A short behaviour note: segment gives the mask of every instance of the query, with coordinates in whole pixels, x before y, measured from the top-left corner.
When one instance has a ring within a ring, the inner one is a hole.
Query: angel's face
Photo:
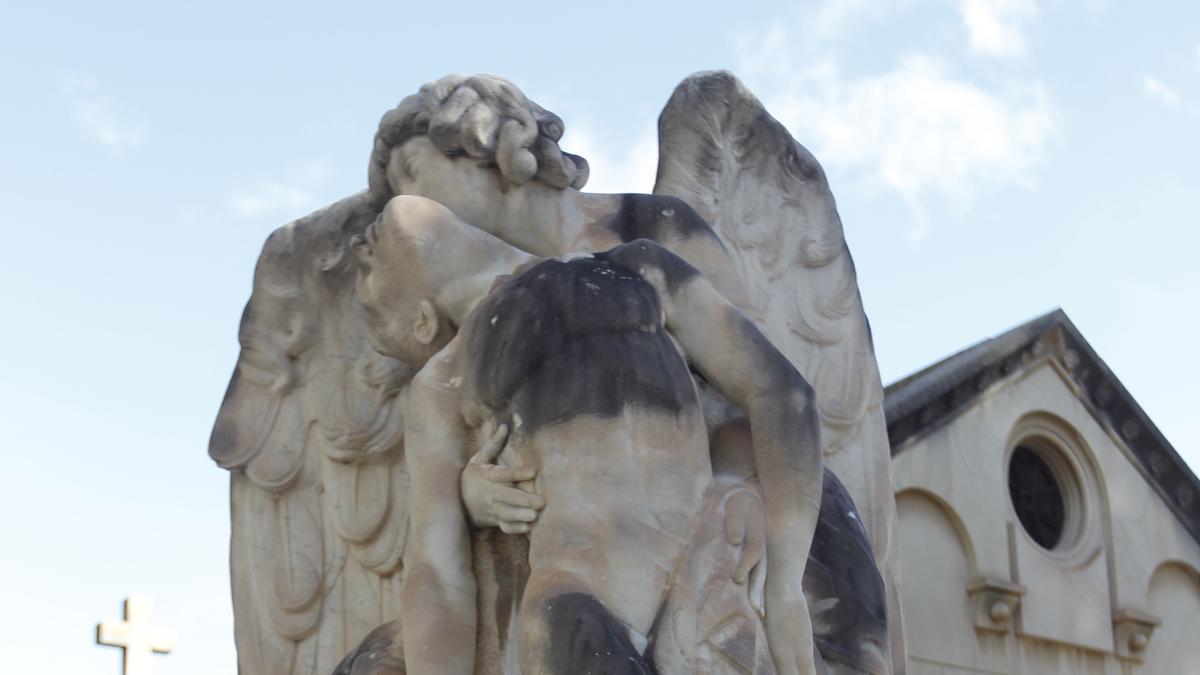
[[[507,186],[499,172],[465,156],[448,156],[437,149],[426,136],[415,136],[392,150],[387,171],[389,181],[396,194],[423,196],[445,205],[461,219],[486,231],[493,232],[498,215],[503,211],[506,202],[512,193],[512,186]]]

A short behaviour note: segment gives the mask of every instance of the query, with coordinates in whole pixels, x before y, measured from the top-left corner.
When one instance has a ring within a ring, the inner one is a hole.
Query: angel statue
[[[418,584],[404,584],[428,552],[428,485],[410,483],[410,475],[437,475],[426,438],[442,433],[418,383],[436,377],[441,357],[418,369],[472,320],[471,310],[492,301],[477,272],[501,270],[519,284],[533,259],[596,252],[596,260],[638,240],[702,280],[716,303],[693,311],[705,316],[728,304],[775,351],[802,376],[816,406],[811,439],[821,450],[793,484],[810,506],[808,532],[790,548],[775,544],[786,529],[772,509],[788,491],[769,453],[787,443],[767,432],[752,435],[757,415],[734,380],[714,374],[712,358],[689,361],[683,372],[687,391],[699,391],[712,476],[676,495],[693,515],[693,532],[683,537],[659,564],[670,572],[655,615],[639,603],[639,631],[625,617],[606,624],[593,612],[568,616],[602,631],[615,631],[658,672],[903,672],[903,648],[894,573],[894,517],[880,382],[853,266],[821,167],[731,74],[702,72],[679,85],[660,117],[660,162],[654,194],[603,195],[580,192],[589,171],[584,159],[559,150],[564,124],[502,78],[450,76],[426,85],[382,117],[370,161],[368,189],[276,230],[263,248],[239,334],[241,352],[212,433],[209,455],[231,473],[231,568],[239,669],[243,674],[440,672],[405,663],[398,624]],[[455,452],[479,451],[454,468],[469,525],[466,559],[475,592],[474,673],[580,672],[549,657],[530,661],[516,634],[538,631],[524,599],[537,596],[529,562],[545,559],[529,547],[558,509],[543,479],[569,483],[573,474],[522,457],[518,440],[561,419],[547,412],[571,403],[562,380],[542,389],[540,422],[505,401],[510,418],[497,421],[480,410]],[[421,196],[448,209],[415,257],[388,258],[392,288],[435,296],[393,316],[361,292],[368,224],[374,233],[406,210],[385,208],[399,195]],[[667,306],[682,306],[666,268],[625,261],[588,282],[619,305],[621,294],[601,283],[631,266]],[[574,385],[596,397],[622,379],[594,369]],[[509,350],[489,361],[474,348],[472,363],[503,381]],[[671,466],[646,465],[644,495],[667,483]],[[669,342],[690,356],[710,351],[694,332]],[[804,619],[773,617],[771,605],[807,608]],[[812,635],[812,648],[785,637],[784,622]],[[640,592],[616,579],[609,605]],[[612,431],[598,427],[594,441],[576,431],[567,440],[584,448]],[[496,255],[468,268],[480,240]],[[735,605],[746,622],[722,623],[720,613]],[[711,555],[718,529],[734,551]],[[713,620],[691,624],[671,618],[693,614]],[[705,595],[739,597],[716,605]],[[694,659],[687,666],[660,662],[672,658]],[[589,532],[621,525],[595,522]],[[661,543],[646,538],[647,556]],[[583,463],[578,472],[607,470]]]

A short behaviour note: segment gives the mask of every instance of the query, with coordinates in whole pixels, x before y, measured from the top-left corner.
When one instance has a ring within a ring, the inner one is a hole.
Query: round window
[[[1024,445],[1018,445],[1011,455],[1008,473],[1009,494],[1015,511],[1022,526],[1034,541],[1046,549],[1054,549],[1062,540],[1067,520],[1066,505],[1063,490],[1052,468],[1038,452]]]

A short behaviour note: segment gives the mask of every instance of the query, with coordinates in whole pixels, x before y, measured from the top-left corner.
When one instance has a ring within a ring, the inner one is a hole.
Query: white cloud
[[[914,54],[889,71],[861,78],[844,78],[832,59],[795,77],[792,82],[762,96],[769,110],[827,165],[863,172],[868,179],[897,192],[912,208],[916,224],[911,236],[917,241],[929,232],[920,203],[931,194],[967,204],[979,190],[1007,184],[1027,184],[1031,169],[1040,161],[1056,127],[1046,94],[1039,85],[1029,85],[1023,92],[1000,95],[971,82],[952,77],[942,63],[928,56]]]
[[[261,181],[246,188],[235,190],[229,200],[229,204],[239,215],[252,216],[275,214],[290,217],[299,217],[318,206],[317,192],[327,182],[331,174],[331,168],[322,160],[310,160],[293,166],[284,171],[282,180]]]
[[[1025,53],[1025,24],[1036,15],[1036,7],[1033,0],[961,0],[959,4],[963,22],[967,29],[971,49],[979,53],[991,56],[1015,56]]]
[[[1011,57],[1024,55],[1026,47],[1026,31],[1038,12],[1039,0],[826,0],[803,12],[802,24],[806,26],[805,37],[812,44],[828,43],[843,38],[848,31],[871,20],[878,20],[891,15],[928,7],[938,10],[950,9],[955,13],[966,33],[967,42],[972,52],[991,57]]]
[[[72,116],[76,125],[85,135],[112,151],[118,153],[137,148],[144,144],[148,125],[144,115],[102,91],[98,81],[90,77],[68,77],[63,80],[61,89],[72,109]]]
[[[610,143],[601,143],[587,125],[568,127],[561,145],[565,151],[582,156],[588,160],[590,172],[588,181],[584,189],[589,192],[603,193],[650,192],[656,180],[658,153],[656,129],[652,128],[643,131],[632,144],[622,143],[619,139]]]
[[[964,208],[979,192],[1011,185],[1028,185],[1056,132],[1056,118],[1046,90],[1029,75],[1025,61],[1007,61],[990,70],[988,80],[970,79],[950,65],[961,60],[962,54],[937,55],[906,44],[891,66],[872,71],[847,73],[840,64],[856,60],[838,56],[860,48],[857,23],[880,18],[880,3],[892,11],[911,8],[915,0],[881,0],[879,5],[850,0],[829,0],[815,13],[803,14],[790,22],[776,21],[755,32],[734,37],[739,69],[770,111],[828,167],[842,170],[864,181],[865,185],[894,192],[910,207],[913,219],[912,240],[918,241],[929,233],[925,207],[930,199],[941,199]],[[971,44],[962,43],[962,52],[1013,56],[1025,47],[1023,28],[1037,10],[1032,0],[941,0],[937,3],[970,28]],[[824,24],[843,31],[805,40],[813,26]]]
[[[1152,98],[1170,106],[1175,106],[1179,104],[1181,100],[1179,93],[1172,88],[1156,78],[1149,75],[1145,75],[1142,82],[1145,93]]]

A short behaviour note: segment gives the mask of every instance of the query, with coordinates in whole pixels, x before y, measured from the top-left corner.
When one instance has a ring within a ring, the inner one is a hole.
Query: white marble
[[[606,195],[581,192],[588,176],[587,162],[559,148],[564,123],[502,78],[450,76],[431,83],[384,115],[375,139],[367,190],[276,230],[263,248],[240,333],[242,351],[213,432],[210,455],[231,474],[233,526],[231,561],[239,663],[243,673],[326,673],[373,628],[398,617],[412,539],[409,473],[405,467],[406,397],[416,364],[382,355],[368,336],[350,245],[397,195],[416,195],[437,201],[466,223],[536,257],[603,251],[635,238],[650,239],[697,268],[720,295],[746,314],[814,389],[824,463],[837,472],[856,504],[882,576],[893,636],[879,640],[903,670],[903,642],[896,596],[894,514],[880,382],[855,273],[831,193],[820,166],[731,74],[704,72],[678,86],[660,119],[660,171],[653,195]],[[437,310],[416,334],[446,335],[437,315],[465,317],[473,296],[459,278],[438,279]],[[500,642],[497,624],[480,628],[481,669],[499,668],[510,648]],[[706,392],[704,419],[711,430],[740,414],[713,392]],[[472,516],[474,524],[519,534],[533,519]],[[777,555],[774,565],[800,560],[791,576],[800,577],[803,555]],[[475,542],[476,566],[488,546]],[[818,469],[806,477],[815,486],[822,478]],[[818,488],[793,489],[815,499]],[[778,646],[775,660],[797,640]],[[765,491],[768,512],[777,499]],[[484,592],[481,606],[496,600]]]

